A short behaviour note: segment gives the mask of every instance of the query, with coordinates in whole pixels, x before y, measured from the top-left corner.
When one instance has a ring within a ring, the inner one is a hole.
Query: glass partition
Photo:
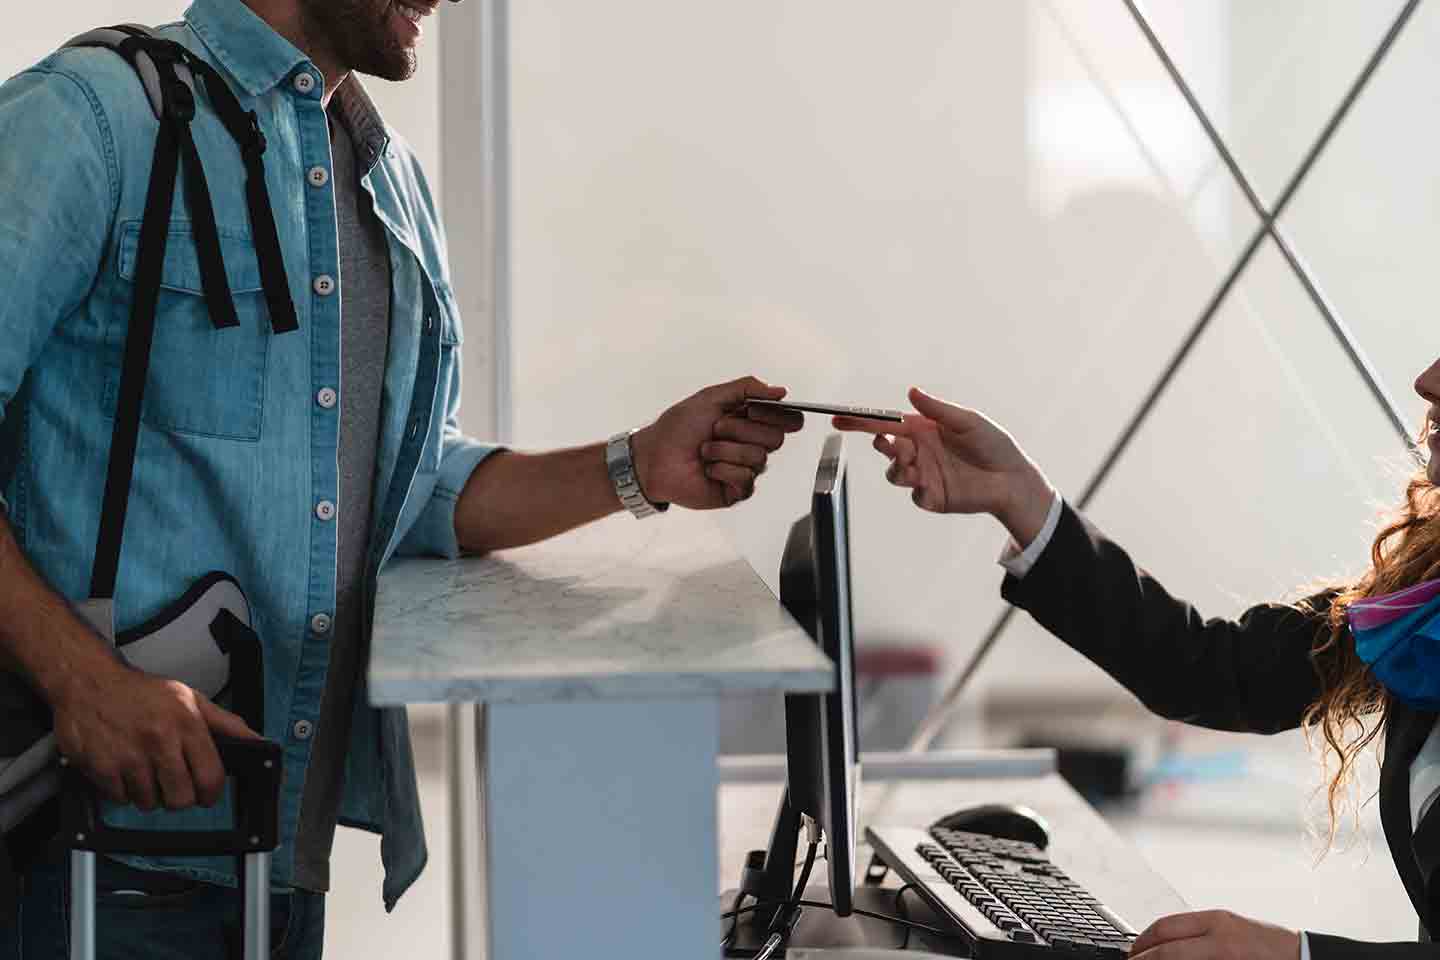
[[[644,421],[703,384],[753,372],[811,399],[896,407],[914,383],[985,411],[1010,428],[1067,496],[1076,499],[1254,236],[1259,221],[1122,2],[918,0],[884,8],[857,0],[747,0],[718,7],[639,0],[583,6],[551,0],[512,7],[513,437],[529,448],[596,440]],[[1221,615],[1362,563],[1375,506],[1398,492],[1403,447],[1288,266],[1269,242],[1260,249],[1094,503],[1092,514],[1204,609]],[[1396,48],[1287,219],[1293,242],[1379,364],[1395,397],[1434,350],[1420,336],[1427,285],[1425,204],[1405,205],[1423,160],[1424,36],[1437,30],[1434,12]],[[1389,26],[1400,4],[1166,2],[1145,5],[1159,37],[1268,204],[1274,199]],[[941,649],[947,675],[965,660],[998,613],[1000,529],[989,519],[923,516],[883,481],[883,461],[858,439],[852,445],[857,638],[860,644],[927,644]],[[753,501],[716,518],[773,587],[787,524],[803,510],[826,423],[815,419],[775,460]],[[1109,692],[1111,681],[1028,637],[1019,617],[976,689],[1006,684]],[[1398,160],[1373,144],[1403,129]]]

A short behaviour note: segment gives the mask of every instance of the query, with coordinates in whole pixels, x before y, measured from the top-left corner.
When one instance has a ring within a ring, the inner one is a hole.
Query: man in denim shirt
[[[404,711],[372,709],[360,688],[378,571],[392,555],[481,553],[538,541],[621,509],[602,444],[542,454],[519,454],[466,438],[458,429],[460,327],[437,210],[413,154],[381,121],[352,70],[402,80],[414,72],[414,44],[440,0],[197,0],[181,21],[158,30],[218,68],[267,136],[266,173],[300,331],[272,333],[246,210],[242,160],[203,96],[192,129],[207,172],[239,328],[215,329],[207,312],[195,243],[181,202],[173,213],[115,607],[117,630],[141,624],[211,569],[231,572],[245,589],[265,651],[265,734],[284,746],[280,849],[274,861],[276,939],[291,957],[319,956],[330,844],[337,821],[381,833],[388,908],[423,869],[425,848]],[[183,685],[125,668],[72,610],[88,589],[157,122],[131,67],[108,50],[67,49],[0,85],[0,464],[0,737],[26,716],[53,715],[59,746],[118,805],[110,819],[125,827],[208,828],[229,821],[211,731],[247,736],[244,722]],[[746,397],[779,398],[785,391],[747,378],[705,389],[670,408],[627,441],[645,498],[696,509],[725,507],[751,495],[759,472],[799,419],[747,412]],[[230,862],[135,859],[101,863],[101,956],[221,957],[236,902]],[[0,905],[0,957],[59,957],[65,949],[65,862],[54,853],[27,861],[20,903]]]

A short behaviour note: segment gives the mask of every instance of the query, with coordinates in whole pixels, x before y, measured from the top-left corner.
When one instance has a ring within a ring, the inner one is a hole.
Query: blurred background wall
[[[721,6],[628,0],[599,4],[533,0],[512,5],[514,296],[512,372],[515,440],[537,446],[590,440],[644,420],[703,383],[754,372],[805,397],[899,407],[912,383],[986,411],[1008,427],[1066,495],[1077,495],[1254,230],[1257,221],[1119,0],[916,0],[899,6],[825,0],[746,0]],[[1363,564],[1377,504],[1398,494],[1403,450],[1278,255],[1266,246],[1098,498],[1090,514],[1164,580],[1212,615],[1225,615]],[[1284,220],[1286,227],[1418,426],[1423,407],[1407,385],[1435,353],[1427,322],[1437,193],[1424,169],[1437,135],[1423,122],[1437,99],[1427,52],[1440,28],[1440,10],[1423,8]],[[1147,4],[1158,31],[1268,202],[1272,200],[1387,27],[1399,3],[1167,1]],[[857,636],[861,643],[940,643],[950,668],[968,653],[1001,608],[995,559],[1004,538],[992,520],[923,516],[883,481],[880,459],[857,441],[853,498]],[[825,426],[816,421],[776,459],[756,499],[719,520],[773,586],[787,523],[802,511]],[[1108,679],[1018,619],[977,682],[976,694],[1010,687],[1045,694],[1113,690]]]

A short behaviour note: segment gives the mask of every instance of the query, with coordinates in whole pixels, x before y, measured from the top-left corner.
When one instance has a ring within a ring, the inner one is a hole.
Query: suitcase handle
[[[74,766],[65,766],[61,799],[61,833],[71,847],[71,960],[94,960],[96,953],[95,916],[95,862],[97,853],[172,856],[237,855],[244,861],[238,877],[244,892],[242,949],[245,960],[268,960],[270,937],[270,856],[278,844],[278,814],[281,779],[281,745],[272,741],[215,736],[214,741],[227,774],[234,782],[235,825],[229,830],[140,830],[114,828],[103,821],[99,790]]]
[[[193,857],[235,855],[273,851],[278,845],[278,810],[282,771],[280,745],[273,741],[215,736],[214,741],[226,773],[234,782],[235,824],[228,830],[151,830],[119,828],[108,825],[102,817],[100,791],[82,772],[67,764],[62,787],[61,820],[62,837],[72,850],[124,855]]]

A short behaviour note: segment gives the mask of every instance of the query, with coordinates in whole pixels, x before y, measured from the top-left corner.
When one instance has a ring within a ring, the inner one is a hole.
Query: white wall
[[[69,0],[65,3],[42,6],[15,4],[7,12],[7,30],[0,32],[0,76],[8,77],[41,59],[69,39],[94,27],[128,22],[158,24],[176,20],[184,4],[170,0]]]
[[[513,6],[515,440],[532,447],[592,440],[644,420],[704,383],[752,371],[815,399],[898,406],[914,382],[986,410],[1010,427],[1065,493],[1075,497],[1254,229],[1253,218],[1121,5],[1074,0],[917,0],[898,6],[851,0],[747,0],[722,6],[630,0],[599,4],[530,0]],[[1276,255],[1263,251],[1094,506],[1091,514],[1204,613],[1227,614],[1363,562],[1374,504],[1399,490],[1381,459],[1397,460],[1398,445]],[[1433,213],[1420,164],[1433,155],[1435,134],[1410,118],[1434,114],[1420,30],[1397,53],[1409,57],[1362,104],[1370,139],[1351,131],[1294,209],[1296,239],[1374,346],[1396,395],[1435,351],[1424,336]],[[1197,91],[1265,186],[1282,181],[1397,5],[1165,1],[1146,5]],[[854,535],[858,633],[862,643],[931,638],[962,658],[998,611],[998,528],[988,520],[924,517],[883,483],[879,459],[855,442]],[[787,522],[803,510],[824,425],[816,422],[778,457],[757,498],[721,521],[772,584]],[[1031,627],[1008,636],[980,683],[1107,690],[1110,681]],[[1403,156],[1374,148],[1375,139],[1397,138]]]

